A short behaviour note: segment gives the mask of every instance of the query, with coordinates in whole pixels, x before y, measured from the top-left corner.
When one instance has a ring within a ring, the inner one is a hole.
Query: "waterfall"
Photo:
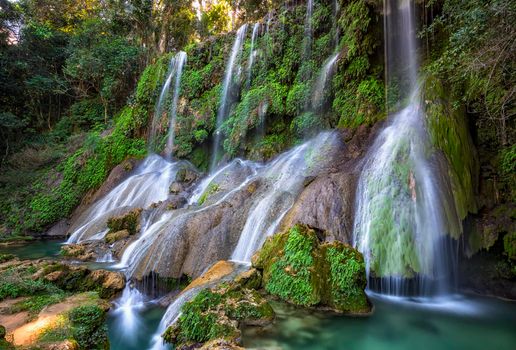
[[[141,293],[135,288],[131,287],[128,282],[122,293],[121,297],[114,301],[114,308],[112,312],[116,317],[116,323],[117,333],[121,334],[125,338],[134,339],[138,331],[138,328],[142,326],[142,321],[139,313],[145,306],[145,299],[142,293]]]
[[[385,1],[386,58],[388,94],[392,83],[404,82],[399,92],[400,104],[407,100],[409,104],[398,112],[390,115],[388,124],[380,133],[365,158],[357,192],[354,232],[354,244],[364,255],[369,281],[369,288],[385,294],[396,295],[429,295],[442,294],[449,291],[449,281],[455,271],[454,242],[446,234],[457,230],[453,225],[460,225],[453,199],[449,196],[451,186],[447,174],[446,167],[441,164],[432,146],[426,129],[424,113],[416,86],[417,78],[417,64],[413,6],[411,1],[390,1]]]
[[[304,28],[304,41],[303,45],[304,45],[303,49],[304,59],[308,59],[311,55],[311,49],[313,38],[312,18],[313,10],[313,0],[307,0],[307,5],[305,21]]]
[[[261,247],[266,237],[275,233],[281,221],[285,215],[292,207],[303,186],[304,180],[314,168],[313,160],[328,151],[336,142],[335,133],[322,133],[317,137],[281,155],[262,170],[260,176],[271,184],[265,194],[255,202],[248,216],[237,245],[232,255],[231,260],[248,263],[255,251]],[[316,165],[323,167],[324,163]]]
[[[313,109],[317,110],[324,102],[327,84],[329,79],[333,76],[335,69],[336,64],[340,55],[340,52],[336,52],[326,60],[316,81],[312,94],[312,99],[311,104]]]
[[[234,41],[229,59],[227,64],[223,83],[219,109],[217,115],[214,142],[210,170],[214,170],[217,164],[219,155],[219,151],[221,140],[221,127],[228,115],[230,106],[231,106],[230,90],[233,80],[234,75],[233,74],[237,59],[241,52],[247,28],[247,24],[243,24],[238,30]]]
[[[181,51],[175,56],[174,63],[174,68],[173,70],[175,75],[174,92],[172,102],[170,109],[169,126],[169,131],[167,141],[166,153],[166,157],[170,159],[173,152],[174,141],[176,120],[177,112],[177,106],[179,97],[180,89],[181,79],[183,68],[186,62],[187,56],[185,52]]]
[[[252,69],[254,61],[255,55],[254,46],[257,36],[260,25],[259,23],[255,23],[253,27],[250,50],[248,60],[247,73],[246,90],[250,89],[252,74]]]
[[[107,232],[106,227],[106,222],[109,217],[118,215],[131,208],[145,208],[153,203],[165,200],[168,196],[169,192],[169,186],[175,177],[177,172],[183,163],[179,162],[170,162],[159,156],[154,154],[147,157],[137,168],[135,172],[112,190],[105,196],[95,203],[83,213],[72,228],[72,233],[66,243],[75,243],[90,239],[102,239]]]
[[[157,148],[157,144],[156,138],[158,131],[157,131],[162,115],[164,103],[168,94],[170,87],[174,74],[175,61],[176,61],[174,56],[170,62],[168,70],[167,76],[161,90],[154,112],[151,124],[148,143],[149,147],[149,153],[155,152]]]

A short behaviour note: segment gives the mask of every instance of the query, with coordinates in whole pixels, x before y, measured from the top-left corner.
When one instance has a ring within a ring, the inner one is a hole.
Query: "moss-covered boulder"
[[[283,300],[297,305],[329,307],[337,311],[356,314],[370,313],[371,306],[364,291],[367,283],[363,255],[350,246],[341,242],[323,243],[319,240],[316,231],[304,225],[295,225],[286,231],[268,238],[261,249],[253,258],[253,266],[262,272],[262,287],[269,293]]]
[[[130,211],[125,214],[119,216],[113,217],[108,219],[107,224],[109,229],[109,233],[113,233],[118,232],[123,230],[127,230],[130,235],[138,233],[140,229],[140,220],[141,214],[143,210],[141,208],[137,208]]]
[[[126,238],[130,236],[129,230],[125,229],[123,230],[122,230],[114,232],[110,232],[106,235],[104,240],[105,240],[106,243],[110,244],[115,242]]]
[[[173,343],[176,349],[183,349],[200,348],[203,344],[211,346],[216,343],[225,344],[223,348],[237,349],[241,333],[239,327],[243,325],[266,325],[274,319],[274,311],[267,301],[255,290],[247,288],[236,282],[225,282],[211,289],[204,289],[192,300],[183,305],[182,313],[177,322],[168,328],[163,336],[166,342]]]

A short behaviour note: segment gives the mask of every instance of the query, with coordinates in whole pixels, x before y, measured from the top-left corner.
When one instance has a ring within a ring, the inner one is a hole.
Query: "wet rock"
[[[138,233],[140,230],[140,218],[143,210],[141,208],[137,208],[132,210],[127,213],[120,216],[112,217],[107,220],[107,224],[110,233],[125,230],[131,235]]]
[[[315,230],[305,225],[296,225],[281,233],[268,238],[261,249],[253,256],[252,263],[254,267],[261,271],[263,276],[261,285],[268,293],[276,296],[285,301],[302,306],[320,306],[332,308],[336,311],[354,314],[362,314],[371,312],[371,306],[364,291],[367,283],[365,271],[365,265],[362,255],[349,245],[336,241],[329,243],[321,243]]]
[[[176,181],[188,184],[194,183],[193,182],[198,179],[199,175],[197,172],[192,169],[188,168],[182,168],[177,172],[176,177]]]
[[[169,192],[172,194],[177,194],[181,193],[184,189],[182,184],[176,181],[171,184],[169,188]]]
[[[353,173],[340,172],[328,175],[324,175],[313,180],[309,184],[300,195],[292,208],[287,214],[281,225],[281,231],[298,223],[305,224],[322,231],[326,233],[325,240],[329,241],[338,240],[345,242],[351,243],[352,239],[353,221],[353,210],[357,181],[357,176]]]

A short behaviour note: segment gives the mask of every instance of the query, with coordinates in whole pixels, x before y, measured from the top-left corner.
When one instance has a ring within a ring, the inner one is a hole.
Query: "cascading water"
[[[450,185],[445,166],[441,164],[432,147],[426,128],[423,108],[420,102],[416,86],[417,76],[417,67],[413,1],[385,1],[386,59],[388,88],[396,82],[401,103],[408,99],[409,104],[400,111],[390,116],[390,122],[379,135],[366,157],[358,185],[354,233],[354,244],[364,254],[369,278],[369,288],[384,294],[425,296],[446,293],[449,288],[449,280],[454,271],[453,241],[446,235],[461,230],[460,223],[450,189]]]
[[[251,82],[252,75],[252,71],[254,60],[256,53],[254,49],[254,45],[258,34],[258,32],[260,25],[259,23],[255,23],[253,27],[250,49],[249,53],[247,71],[246,90],[249,89]]]
[[[172,102],[170,109],[169,124],[169,131],[167,139],[166,157],[170,159],[173,151],[175,131],[176,120],[177,112],[177,107],[180,91],[181,79],[184,65],[185,65],[187,57],[187,53],[181,51],[175,56],[174,63],[174,73],[175,75],[174,90]]]
[[[167,97],[174,74],[175,62],[175,57],[173,57],[170,62],[168,70],[167,76],[163,85],[156,105],[151,123],[151,125],[148,142],[149,153],[155,152],[157,148],[157,141],[156,139],[158,131],[157,131],[162,115],[163,111],[164,103]]]
[[[221,140],[221,127],[228,115],[229,109],[231,106],[230,90],[233,82],[233,74],[237,60],[242,50],[243,44],[247,29],[247,24],[244,24],[238,29],[228,62],[226,68],[223,84],[219,109],[217,114],[216,127],[210,170],[213,171],[216,167],[219,157],[219,152]]]
[[[169,193],[168,188],[182,164],[181,162],[172,163],[157,155],[149,155],[130,177],[117,186],[104,197],[91,206],[77,221],[78,222],[72,230],[72,234],[67,241],[67,243],[75,243],[90,239],[102,239],[107,232],[106,227],[106,222],[108,218],[119,214],[131,208],[145,208],[152,204],[166,199]]]
[[[322,68],[313,90],[311,103],[313,109],[318,109],[324,101],[325,95],[327,91],[326,87],[329,79],[333,76],[335,70],[336,64],[340,55],[339,51],[334,53],[327,59]]]
[[[303,52],[305,60],[311,56],[311,50],[313,38],[312,18],[313,10],[313,0],[307,0],[307,5],[305,21],[304,28],[304,35]]]
[[[248,216],[237,245],[232,255],[231,260],[249,263],[253,254],[263,243],[267,236],[274,234],[285,214],[290,210],[301,190],[305,179],[313,169],[314,158],[332,148],[336,141],[335,135],[331,133],[322,133],[317,137],[281,155],[269,165],[265,167],[260,174],[261,178],[269,182],[270,186],[264,196],[258,199]],[[325,164],[317,164],[322,168]]]

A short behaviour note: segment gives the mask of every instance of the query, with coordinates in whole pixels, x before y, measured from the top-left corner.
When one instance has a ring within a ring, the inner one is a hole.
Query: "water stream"
[[[180,92],[181,80],[184,65],[185,65],[187,57],[187,53],[181,51],[175,56],[174,63],[174,76],[175,74],[174,90],[172,102],[170,109],[169,124],[169,130],[167,140],[166,152],[166,156],[169,160],[172,156],[174,143],[177,112],[177,106]]]
[[[232,100],[230,92],[233,81],[235,68],[242,49],[247,29],[247,24],[244,24],[238,29],[226,67],[223,83],[219,109],[218,110],[216,122],[216,128],[212,153],[212,158],[210,168],[212,172],[216,167],[219,160],[219,153],[221,145],[221,127],[228,115]]]

